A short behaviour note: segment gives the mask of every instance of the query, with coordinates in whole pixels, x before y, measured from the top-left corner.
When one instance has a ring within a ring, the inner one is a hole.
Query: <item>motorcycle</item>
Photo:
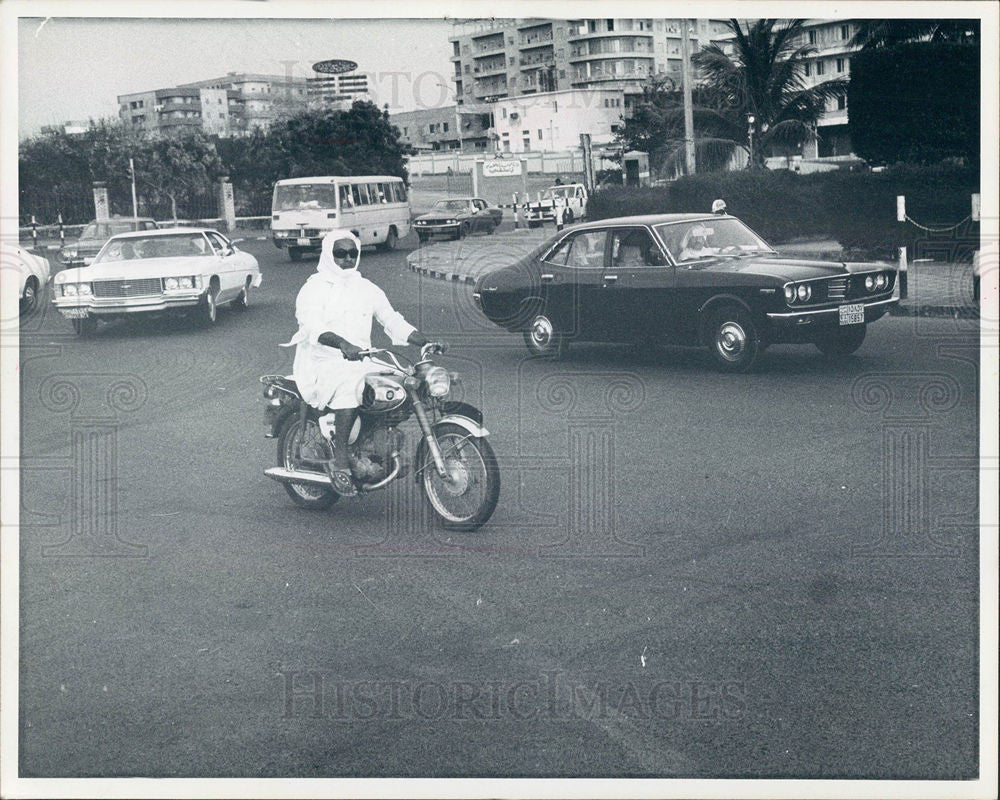
[[[458,376],[433,363],[430,356],[443,350],[438,344],[422,347],[420,361],[414,362],[388,349],[373,348],[360,351],[354,358],[369,358],[379,369],[365,378],[359,411],[349,438],[351,470],[360,495],[381,489],[412,472],[433,512],[447,529],[474,531],[489,520],[499,500],[500,472],[479,410],[468,404],[447,399]],[[304,402],[293,379],[277,375],[266,375],[259,378],[265,389],[265,437],[277,439],[277,466],[266,469],[264,475],[281,483],[295,504],[309,508],[325,508],[339,500],[324,467],[333,457],[332,417]],[[415,416],[420,435],[412,461],[405,460],[406,437],[400,426]]]

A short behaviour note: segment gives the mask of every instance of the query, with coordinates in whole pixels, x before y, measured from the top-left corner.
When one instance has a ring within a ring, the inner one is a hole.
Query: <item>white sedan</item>
[[[20,289],[20,314],[29,314],[38,308],[50,277],[50,265],[47,259],[30,253],[26,248],[3,242],[2,247],[2,260],[4,268],[12,268],[16,265],[19,271]]]
[[[55,276],[53,304],[72,324],[79,335],[93,333],[100,319],[107,320],[131,314],[179,311],[194,312],[206,325],[215,323],[219,303],[229,302],[234,309],[243,310],[249,305],[250,290],[260,286],[261,275],[257,261],[217,231],[203,228],[174,228],[120,234],[111,238],[89,266],[64,270]]]

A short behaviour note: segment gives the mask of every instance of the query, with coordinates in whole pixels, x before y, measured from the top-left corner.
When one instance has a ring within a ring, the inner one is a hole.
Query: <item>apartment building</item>
[[[399,129],[401,140],[420,151],[461,150],[465,152],[486,152],[489,148],[492,107],[487,105],[477,106],[450,106],[395,113],[390,114],[390,122]]]
[[[148,133],[174,135],[187,130],[199,130],[206,133],[222,135],[238,135],[256,128],[266,129],[274,122],[306,108],[308,99],[306,79],[245,73],[229,73],[223,77],[189,83],[174,87],[118,96],[119,117],[125,124]]]
[[[504,152],[521,153],[536,151],[562,151],[580,148],[580,133],[590,133],[593,147],[611,144],[623,120],[625,95],[621,88],[604,87],[526,94],[494,101],[492,114],[497,150]]]
[[[624,93],[626,116],[630,116],[634,100],[641,95],[643,83],[654,75],[671,76],[679,86],[681,65],[681,21],[677,19],[629,18],[577,19],[537,19],[456,20],[450,42],[456,94],[459,104],[483,103],[528,94],[576,89],[617,89]],[[727,30],[722,20],[688,20],[691,53],[720,37]]]

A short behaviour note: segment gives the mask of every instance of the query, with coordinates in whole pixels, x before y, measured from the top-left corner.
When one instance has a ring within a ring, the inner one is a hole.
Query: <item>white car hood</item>
[[[202,274],[211,269],[212,265],[219,263],[219,258],[212,256],[202,257],[168,257],[152,259],[142,259],[95,264],[91,266],[67,269],[59,273],[59,282],[86,282],[98,280],[122,280],[165,277],[176,277]]]

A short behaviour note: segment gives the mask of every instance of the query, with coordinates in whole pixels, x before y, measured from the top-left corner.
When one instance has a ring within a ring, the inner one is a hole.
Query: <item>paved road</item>
[[[290,370],[293,300],[312,265],[288,263],[266,242],[246,242],[261,261],[266,280],[246,314],[226,310],[212,330],[169,321],[104,326],[92,340],[73,340],[67,323],[48,312],[27,322],[22,341],[21,775],[31,776],[572,776],[727,776],[960,778],[976,774],[977,734],[976,335],[972,321],[894,318],[876,324],[858,355],[832,367],[807,347],[773,347],[750,376],[721,376],[698,351],[580,346],[559,364],[527,360],[519,338],[487,327],[475,315],[466,287],[419,277],[406,270],[404,254],[364,254],[364,268],[411,321],[453,343],[445,362],[463,374],[465,396],[484,409],[504,478],[494,522],[478,534],[453,535],[429,526],[406,500],[410,485],[317,513],[298,509],[261,471],[274,460],[274,442],[263,438],[258,375]]]

